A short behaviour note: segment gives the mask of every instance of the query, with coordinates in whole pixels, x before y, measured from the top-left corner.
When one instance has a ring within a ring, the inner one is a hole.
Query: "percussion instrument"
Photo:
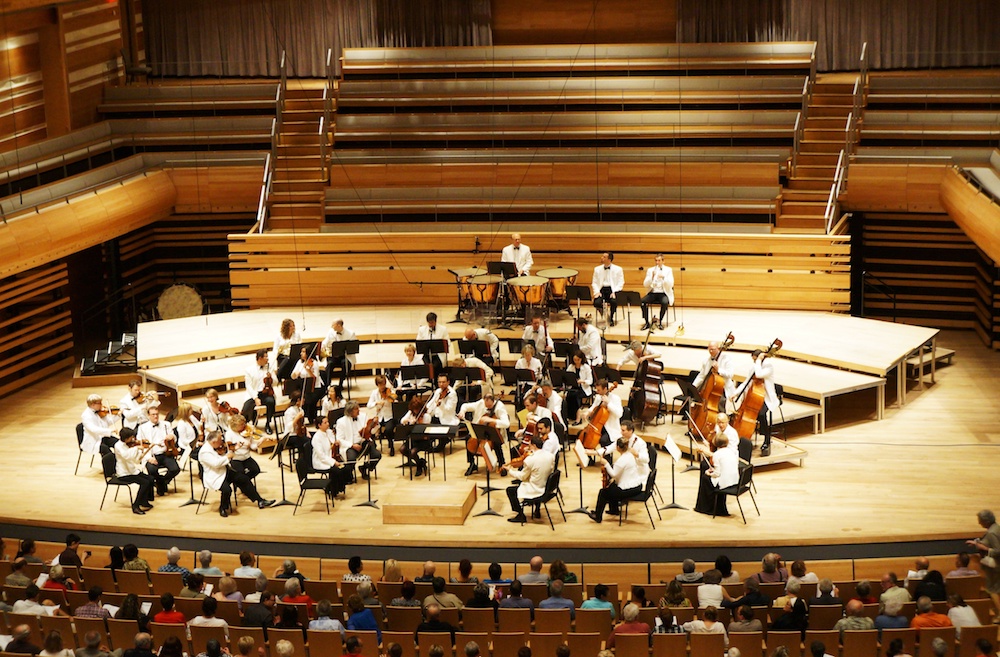
[[[488,274],[488,270],[478,267],[470,267],[468,268],[455,269],[450,271],[456,276],[460,296],[463,300],[471,298],[471,287],[469,280],[474,277]]]
[[[554,268],[542,270],[537,272],[537,276],[543,277],[548,279],[550,296],[554,299],[565,299],[568,286],[575,284],[579,271],[567,268]]]
[[[521,276],[508,279],[507,283],[512,292],[515,299],[522,305],[539,305],[545,303],[546,299],[546,292],[548,288],[549,279],[541,276]]]
[[[179,283],[167,287],[160,295],[157,302],[157,311],[160,319],[171,319],[203,315],[205,304],[203,298],[193,286],[185,283]]]
[[[497,299],[499,295],[500,286],[504,279],[502,275],[479,275],[469,278],[470,294],[472,301],[479,303],[494,303]]]

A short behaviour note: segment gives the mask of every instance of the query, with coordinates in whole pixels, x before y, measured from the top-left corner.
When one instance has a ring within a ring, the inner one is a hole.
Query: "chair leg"
[[[547,502],[542,505],[544,509],[552,530],[554,531],[555,530],[553,521],[550,513],[547,507]]]
[[[107,492],[108,492],[108,486],[107,483],[104,491],[104,495],[103,493],[101,503],[99,510],[103,510],[103,505],[105,501]]]
[[[654,523],[648,503],[648,499],[644,501],[644,505],[645,507],[651,523],[651,527],[655,530],[655,523]],[[654,508],[656,506],[654,501]]]
[[[561,496],[562,498],[561,491],[559,491],[559,495],[557,495],[556,500],[558,504],[561,515],[564,523],[567,521],[562,501]]]
[[[76,466],[74,472],[74,476],[78,475],[78,470],[81,459],[83,454],[82,450],[78,450],[78,458],[76,464]]]
[[[200,511],[201,507],[206,503],[208,490],[207,487],[203,486],[203,490],[196,507],[196,516]]]
[[[734,496],[736,500],[741,513],[741,516],[745,525],[747,524],[740,500],[738,495]]]
[[[759,508],[757,507],[756,503],[755,498],[752,491],[748,490],[758,516],[760,516]]]
[[[300,492],[293,509],[293,516],[295,515],[303,500],[305,492],[303,489],[300,489]],[[328,497],[325,493],[325,498],[329,499]]]

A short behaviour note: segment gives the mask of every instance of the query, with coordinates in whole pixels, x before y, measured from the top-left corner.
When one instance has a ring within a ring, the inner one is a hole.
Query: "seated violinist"
[[[331,430],[328,416],[324,416],[319,419],[318,426],[311,439],[312,455],[312,467],[314,471],[328,474],[329,480],[325,491],[332,497],[344,493],[351,477],[349,469],[344,466],[339,443],[336,439],[335,431]]]
[[[532,439],[532,448],[521,462],[519,469],[513,470],[509,474],[520,483],[507,488],[507,493],[512,509],[516,515],[507,521],[511,522],[524,523],[526,519],[522,504],[523,500],[536,498],[542,495],[545,491],[549,475],[553,472],[555,465],[555,457],[548,451],[541,449],[543,442],[541,437],[537,436]]]
[[[227,518],[231,510],[230,503],[233,486],[237,488],[262,509],[272,506],[276,501],[264,499],[259,493],[253,481],[245,473],[229,467],[235,453],[228,448],[221,432],[212,432],[199,452],[199,462],[203,468],[202,479],[206,488],[221,491],[220,515]]]
[[[120,438],[115,444],[113,449],[116,460],[116,475],[123,481],[137,484],[139,488],[133,501],[132,512],[138,515],[142,515],[153,508],[154,490],[154,479],[146,470],[146,463],[156,466],[156,459],[149,455],[147,448],[141,447],[135,437],[135,429],[125,428],[121,430]]]
[[[420,453],[428,451],[431,447],[431,441],[422,434],[416,437],[410,433],[401,452],[411,463],[416,465],[417,470],[415,474],[418,477],[422,476],[427,466],[426,459],[420,457]],[[431,420],[430,415],[426,410],[427,397],[414,396],[410,399],[408,412],[400,419],[400,424],[404,426],[412,426],[418,424],[429,424]]]
[[[379,440],[388,438],[390,451],[390,457],[395,455],[393,436],[395,422],[393,416],[393,403],[397,398],[385,375],[380,374],[375,376],[376,388],[370,395],[367,405],[369,415],[378,419],[377,435]]]
[[[112,413],[118,409],[110,409],[105,405],[101,396],[96,394],[90,394],[87,399],[87,408],[81,416],[84,432],[82,441],[79,448],[85,452],[96,455],[101,453],[102,442],[106,439],[110,442],[115,439],[115,431]]]
[[[300,351],[299,358],[291,374],[292,381],[286,383],[286,389],[299,392],[304,401],[303,406],[303,411],[307,420],[311,423],[315,422],[318,403],[326,394],[320,373],[319,360],[314,355],[310,355],[304,346]]]
[[[252,436],[252,432],[247,432],[248,427],[247,420],[241,415],[236,415],[231,418],[229,426],[224,435],[225,442],[233,453],[231,464],[232,469],[244,474],[251,479],[255,478],[260,472],[260,467],[250,455],[252,440],[245,432]]]
[[[540,405],[538,396],[534,394],[529,394],[525,399],[525,406],[518,414],[519,425],[521,428],[516,432],[514,437],[518,443],[524,442],[524,436],[526,432],[531,433],[533,425],[537,429],[537,421],[544,418],[549,420],[551,425],[552,412]]]
[[[589,518],[600,524],[606,507],[611,515],[619,514],[619,503],[640,493],[643,483],[635,457],[629,448],[628,441],[620,437],[615,444],[616,458],[613,465],[607,460],[602,463],[605,472],[605,476],[610,478],[609,484],[601,488],[597,498],[596,509],[589,512]]]
[[[220,402],[218,390],[211,388],[205,392],[206,403],[202,410],[202,415],[203,429],[205,434],[216,431],[223,431],[227,428],[230,417],[238,412],[238,410],[229,405],[228,402]]]
[[[137,437],[140,442],[151,447],[150,454],[155,460],[155,464],[151,463],[147,464],[147,471],[155,478],[157,494],[162,496],[167,494],[169,484],[181,471],[176,459],[179,453],[176,443],[176,438],[171,429],[168,422],[161,420],[158,407],[153,407],[148,410],[149,421],[140,425],[137,431]],[[159,468],[165,468],[166,474],[160,475]],[[171,444],[167,445],[169,437]]]
[[[308,440],[307,432],[305,428],[306,417],[302,408],[303,404],[303,399],[299,390],[292,390],[289,396],[289,405],[284,414],[284,424],[286,431],[287,441],[288,447],[297,449],[302,447]]]
[[[502,437],[510,426],[510,420],[506,409],[501,401],[497,400],[493,394],[485,394],[481,400],[464,404],[460,408],[459,416],[476,424],[491,426],[497,429]],[[469,465],[465,475],[469,476],[478,471],[477,457],[478,453],[467,449],[467,457]],[[500,444],[492,444],[493,449],[497,456],[498,464],[503,464],[504,460]]]
[[[371,438],[363,435],[367,426],[366,418],[361,416],[359,404],[355,401],[349,401],[345,407],[345,415],[336,421],[335,429],[338,443],[342,454],[346,454],[346,460],[352,466],[367,456],[367,463],[362,464],[359,468],[363,479],[368,479],[370,470],[373,470],[382,456],[375,443]]]
[[[346,401],[343,396],[343,388],[339,385],[335,384],[329,386],[327,390],[327,396],[323,398],[321,409],[321,415],[328,415],[334,410],[343,409],[346,405]]]

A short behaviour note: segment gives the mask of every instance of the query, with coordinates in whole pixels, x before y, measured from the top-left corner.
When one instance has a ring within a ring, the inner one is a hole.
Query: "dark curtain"
[[[745,41],[789,40],[817,42],[817,66],[820,71],[856,70],[863,43],[868,42],[869,65],[874,69],[987,66],[1000,66],[1000,32],[996,29],[1000,14],[1000,0],[678,0],[678,41],[683,42]]]
[[[282,50],[286,52],[288,75],[292,77],[322,77],[325,73],[326,50],[333,47],[335,64],[344,47],[389,47],[487,45],[491,43],[489,0],[273,0],[143,0],[143,16],[149,62],[157,75],[202,76],[278,76]]]

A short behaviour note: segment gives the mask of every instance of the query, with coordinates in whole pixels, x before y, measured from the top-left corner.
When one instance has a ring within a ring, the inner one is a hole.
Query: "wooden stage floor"
[[[365,485],[353,486],[328,517],[319,494],[312,491],[295,517],[290,507],[261,510],[244,501],[236,514],[222,521],[216,513],[218,495],[209,495],[213,507],[196,516],[193,507],[179,508],[190,492],[186,472],[178,480],[180,492],[157,500],[156,509],[143,517],[133,516],[124,497],[97,510],[104,487],[99,470],[84,459],[78,476],[72,475],[77,456],[74,433],[87,393],[97,392],[114,401],[124,395],[124,386],[73,389],[69,371],[6,398],[0,428],[0,522],[155,535],[223,539],[251,537],[257,540],[325,545],[497,547],[535,549],[547,546],[581,548],[631,547],[638,548],[791,545],[855,545],[879,542],[969,538],[979,532],[974,515],[980,508],[1000,508],[995,466],[1000,431],[993,426],[1000,411],[1000,355],[985,348],[971,332],[942,332],[938,344],[957,350],[953,364],[937,370],[936,382],[922,389],[910,382],[906,406],[895,406],[895,383],[886,386],[887,406],[883,420],[875,421],[873,388],[829,400],[825,433],[813,434],[810,420],[801,420],[788,426],[788,441],[809,452],[804,467],[786,464],[763,468],[756,474],[758,517],[746,496],[747,526],[742,523],[735,502],[731,502],[732,517],[714,519],[686,510],[664,510],[653,531],[643,509],[634,507],[621,529],[609,517],[599,526],[580,514],[568,514],[565,524],[558,516],[554,532],[541,520],[522,527],[505,522],[511,511],[503,492],[493,493],[492,504],[502,517],[474,516],[486,508],[486,497],[479,497],[465,525],[383,525],[381,510],[355,506],[366,499]],[[381,504],[413,488],[387,454],[371,493]],[[280,497],[281,485],[276,462],[257,457],[264,470],[258,485],[266,497]],[[676,477],[677,502],[693,507],[699,477],[678,470]],[[448,482],[465,489],[465,451],[457,449],[447,457]],[[567,510],[580,505],[577,472],[570,455],[570,474],[562,484]],[[592,508],[600,483],[596,469],[584,473],[583,501]],[[671,486],[669,459],[661,454],[658,485],[669,503]],[[337,311],[328,310],[325,321],[310,318],[307,335],[321,334]],[[800,335],[790,325],[779,335],[789,347],[816,335]],[[406,310],[409,337],[423,315]],[[839,338],[870,350],[864,334]],[[286,496],[295,499],[298,486],[286,472]],[[683,426],[661,427],[680,442]],[[740,339],[747,329],[724,325],[713,334],[733,330]],[[361,382],[357,397],[371,389],[370,378]],[[618,326],[613,337],[624,339],[625,326]],[[433,481],[441,483],[440,462]],[[485,483],[484,475],[475,475],[475,484]],[[450,325],[451,332],[458,335],[461,325]],[[891,354],[879,357],[887,363],[896,357]]]

